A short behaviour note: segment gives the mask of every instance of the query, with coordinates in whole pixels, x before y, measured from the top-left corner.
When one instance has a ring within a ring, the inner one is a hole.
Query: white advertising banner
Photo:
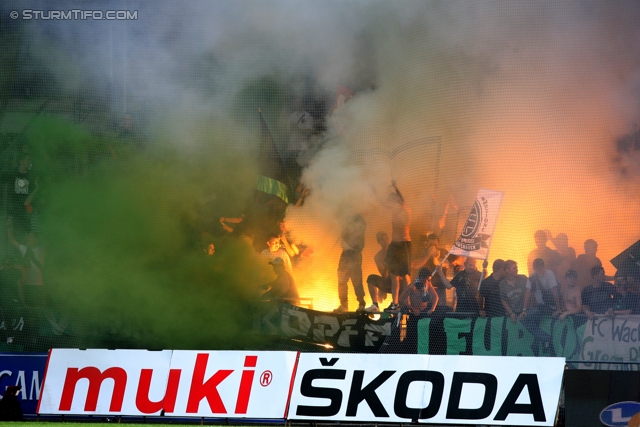
[[[564,358],[542,358],[483,356],[454,356],[312,353],[250,351],[210,351],[82,350],[55,349],[50,354],[38,414],[117,415],[164,415],[168,417],[202,417],[348,421],[363,422],[420,422],[442,424],[464,424],[550,426],[554,423],[565,362]]]
[[[181,371],[183,379],[179,383],[174,409],[165,411],[165,416],[184,416],[242,418],[266,418],[281,419],[285,418],[298,352],[232,351],[214,351],[208,352],[175,350],[173,354],[171,369]]]
[[[421,407],[424,384],[428,379],[429,355],[346,354],[302,353],[300,356],[290,404],[288,418],[294,420],[317,420],[391,422],[405,422],[420,418],[417,409]]]
[[[55,349],[50,353],[38,414],[154,415],[238,418],[268,418],[281,419],[285,418],[297,357],[297,352],[189,351],[97,350],[79,350]]]
[[[375,354],[319,354],[304,353],[300,355],[288,416],[291,420],[319,420],[373,422],[408,422],[415,421],[439,424],[464,424],[550,426],[554,424],[564,369],[565,358],[541,358],[474,356],[387,355]]]
[[[445,383],[441,410],[432,418],[419,420],[423,422],[449,424],[465,424],[543,426],[554,426],[565,366],[565,358],[489,356],[431,356],[430,371],[440,372],[444,375]]]
[[[459,237],[454,244],[450,252],[451,254],[480,259],[487,259],[491,242],[504,194],[503,192],[480,189]]]
[[[53,349],[50,353],[44,380],[42,394],[38,408],[38,414],[84,414],[159,415],[163,408],[172,351],[118,350],[103,350]]]

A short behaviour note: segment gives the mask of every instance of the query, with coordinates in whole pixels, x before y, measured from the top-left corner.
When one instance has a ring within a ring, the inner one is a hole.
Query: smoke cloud
[[[375,232],[390,231],[390,217],[381,204],[395,178],[413,212],[412,235],[439,230],[439,221],[449,205],[442,242],[451,244],[479,187],[506,192],[489,259],[517,259],[522,272],[537,229],[565,232],[579,254],[585,239],[597,239],[608,275],[614,271],[607,261],[638,239],[637,150],[617,141],[636,130],[640,90],[640,32],[637,28],[640,6],[633,2],[540,3],[507,1],[351,2],[304,2],[282,1],[156,2],[114,1],[100,3],[100,9],[137,10],[136,21],[33,21],[23,24],[23,39],[33,63],[47,70],[63,93],[101,94],[114,114],[132,113],[150,142],[147,152],[116,179],[104,172],[94,184],[63,182],[55,198],[63,206],[49,227],[65,231],[58,248],[64,255],[83,247],[76,260],[78,277],[64,277],[70,290],[91,287],[102,295],[116,295],[117,265],[128,265],[126,299],[139,302],[150,288],[158,291],[148,305],[157,313],[172,312],[166,323],[183,321],[177,313],[201,312],[210,306],[225,312],[214,291],[201,288],[171,288],[176,283],[198,283],[190,258],[185,260],[182,223],[201,197],[216,193],[216,214],[233,216],[242,212],[251,196],[259,134],[256,108],[261,107],[283,156],[288,156],[286,121],[295,99],[313,99],[324,108],[318,119],[332,112],[337,86],[347,86],[357,93],[340,113],[347,125],[338,135],[333,118],[328,118],[319,149],[298,173],[311,192],[304,206],[287,210],[287,224],[296,238],[313,252],[296,274],[302,296],[312,296],[317,309],[337,305],[336,276],[341,222],[355,211],[368,221],[364,274],[374,273]],[[252,278],[235,274],[259,263],[237,242],[227,244],[233,255],[216,257],[220,273],[209,282],[252,283]],[[31,9],[82,9],[85,3],[73,2],[28,2]],[[27,8],[22,2],[2,6],[2,15]],[[87,279],[95,265],[100,282]],[[156,324],[157,318],[142,316],[141,320]],[[246,297],[222,292],[226,299]],[[192,294],[211,295],[207,298],[190,299]],[[83,232],[70,232],[84,223]]]

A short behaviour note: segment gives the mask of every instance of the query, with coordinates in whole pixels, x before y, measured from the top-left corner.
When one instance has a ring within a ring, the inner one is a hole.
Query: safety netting
[[[638,186],[637,79],[640,63],[618,39],[637,39],[637,5],[556,3],[430,2],[389,4],[385,2],[162,2],[112,1],[10,2],[0,4],[0,260],[0,351],[42,351],[54,347],[214,349],[243,348],[315,351],[562,356],[587,369],[602,366],[593,362],[636,361],[640,303],[637,190]],[[488,220],[482,190],[500,194],[501,204]],[[537,274],[535,259],[544,260]]]

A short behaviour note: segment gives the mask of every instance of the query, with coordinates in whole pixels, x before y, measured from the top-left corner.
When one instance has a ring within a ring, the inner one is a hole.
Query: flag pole
[[[487,250],[487,255],[485,259],[483,260],[483,264],[482,268],[479,282],[478,287],[478,292],[480,291],[482,282],[484,277],[484,271],[485,267],[484,266],[484,262],[488,262],[489,253]],[[488,263],[487,265],[488,268]]]
[[[440,263],[434,270],[431,274],[432,279],[433,278],[436,272],[444,263],[447,259],[448,257],[451,253],[455,244],[449,251],[445,257],[444,256],[442,260]]]

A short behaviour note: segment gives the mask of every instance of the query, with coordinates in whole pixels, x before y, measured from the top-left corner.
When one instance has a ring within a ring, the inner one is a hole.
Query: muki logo
[[[605,426],[615,427],[640,426],[640,402],[627,401],[625,402],[620,402],[607,406],[600,414],[600,420]]]
[[[110,397],[109,411],[118,413],[122,410],[126,388],[129,379],[126,370],[121,367],[113,367],[103,370],[93,366],[88,366],[81,368],[67,368],[67,370],[59,406],[59,411],[71,411],[77,384],[81,381],[88,381],[88,389],[84,404],[84,412],[96,411],[102,384],[107,379],[113,382],[113,391]],[[197,354],[190,385],[186,409],[187,413],[198,413],[200,402],[206,400],[212,413],[221,414],[228,414],[229,412],[217,387],[237,370],[231,369],[219,369],[207,378],[206,373],[209,354]],[[170,369],[164,398],[153,402],[150,397],[153,369],[142,369],[140,372],[135,402],[137,409],[144,414],[150,414],[163,410],[167,413],[174,413],[182,369]],[[233,414],[247,414],[258,357],[254,355],[246,355],[240,378],[230,379],[237,388],[235,407]],[[273,374],[267,370],[260,375],[260,384],[264,387],[269,386],[273,379]]]

